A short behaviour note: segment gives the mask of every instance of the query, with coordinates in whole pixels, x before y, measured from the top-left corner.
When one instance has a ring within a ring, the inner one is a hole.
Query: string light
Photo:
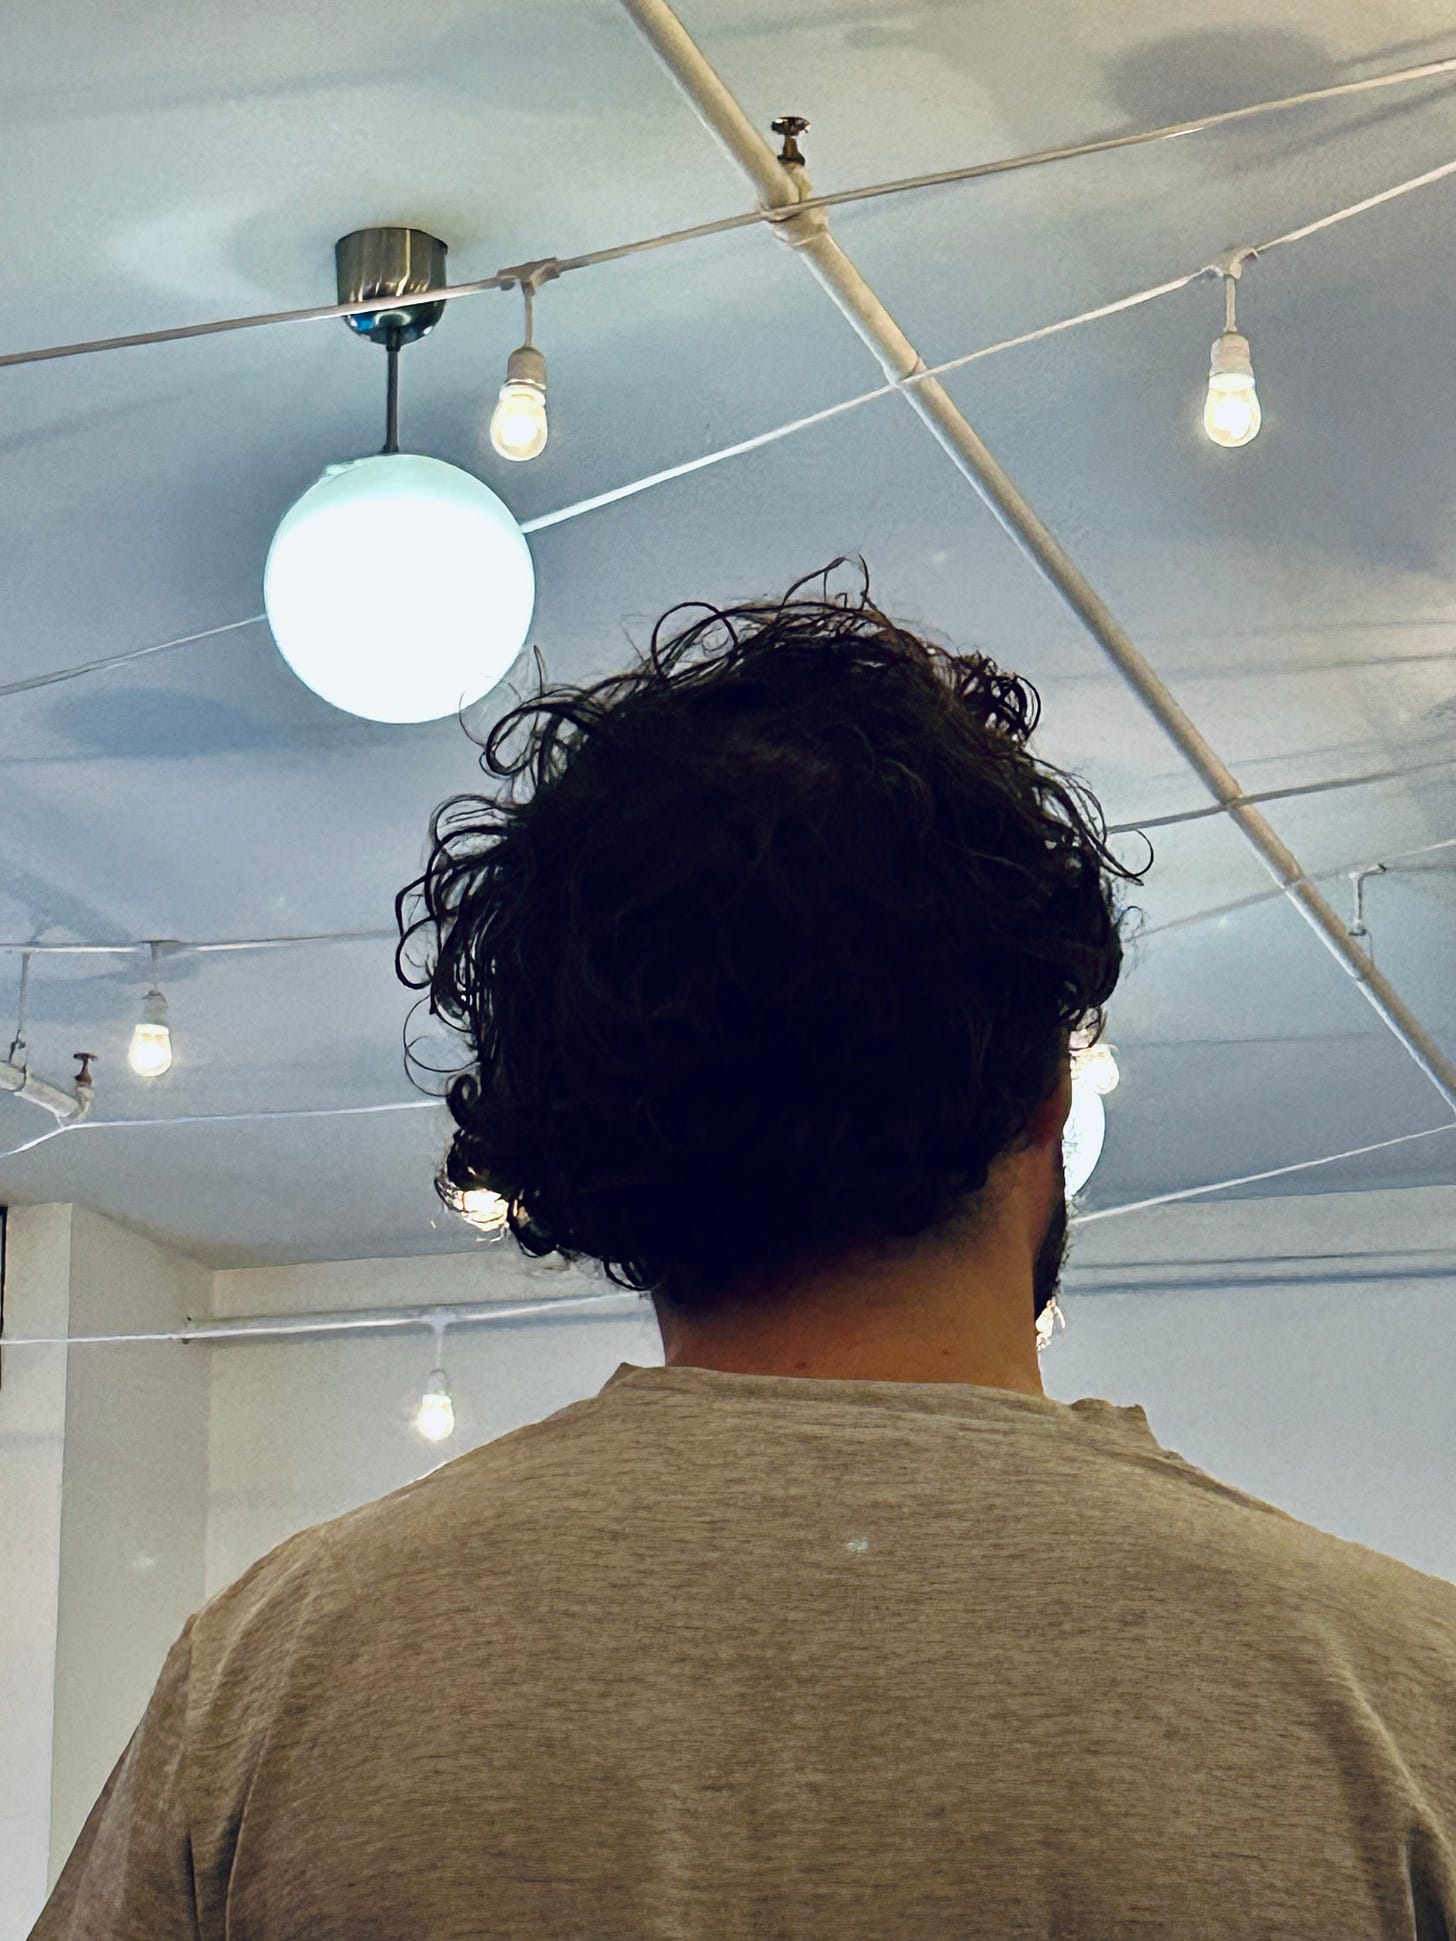
[[[1245,258],[1255,253],[1250,249],[1229,250],[1216,266],[1224,278],[1226,307],[1225,328],[1212,346],[1209,378],[1203,413],[1204,431],[1212,442],[1226,448],[1239,448],[1251,442],[1260,429],[1262,414],[1257,394],[1248,339],[1236,329],[1235,286]]]
[[[1205,402],[1204,426],[1212,441],[1234,448],[1250,442],[1260,429],[1262,415],[1254,380],[1248,341],[1236,328],[1234,283],[1239,278],[1243,261],[1259,253],[1299,239],[1434,180],[1441,179],[1456,170],[1456,162],[1435,169],[1273,239],[1258,247],[1230,251],[1212,267],[1224,276],[1226,300],[1226,328],[1213,346],[1208,395]],[[527,282],[525,272],[501,273],[503,279],[514,276],[520,281],[527,301],[527,343],[519,347],[508,365],[507,382],[501,393],[501,404],[515,381],[535,389],[534,406],[528,398],[526,406],[539,412],[539,442],[532,451],[522,448],[528,440],[514,433],[512,439],[519,449],[507,452],[498,444],[504,455],[516,458],[528,458],[543,449],[546,441],[545,401],[545,359],[529,341],[531,325],[530,305],[536,281],[576,266],[575,262],[529,265],[534,280]],[[143,1076],[160,1076],[171,1067],[172,1057],[165,998],[158,986],[148,992],[144,1017],[134,1033],[130,1056],[133,1069]],[[912,384],[997,349],[1009,348],[1012,343],[1030,340],[1150,298],[1187,283],[1200,273],[1194,272],[1190,276],[1103,308],[1029,334],[1026,339],[1016,339],[918,373],[905,382]],[[485,1230],[496,1230],[503,1224],[498,1197],[477,1189],[476,1193],[462,1195],[461,1214]],[[1099,1098],[1114,1089],[1119,1080],[1110,1047],[1098,1048],[1111,1065],[1101,1069],[1103,1081],[1110,1075],[1110,1082],[1099,1082],[1096,1072],[1087,1072],[1088,1086]],[[110,661],[72,670],[62,670],[39,679],[49,681],[93,670]],[[185,642],[238,627],[254,624],[253,620],[236,622],[200,634],[182,637]],[[517,359],[528,352],[535,361],[529,376],[518,377]],[[578,512],[599,502],[594,500],[543,521],[532,521],[533,525]],[[113,657],[119,661],[158,651],[156,647],[135,650],[129,655]],[[369,333],[358,327],[367,320],[362,316],[346,319],[361,335]],[[848,403],[859,404],[884,393],[875,391]],[[1220,914],[1216,911],[1198,913],[1197,921]],[[654,475],[654,480],[675,475],[676,467],[673,472]],[[510,280],[502,280],[498,287],[511,287]],[[0,362],[26,361],[8,357]],[[31,683],[16,683],[16,690]],[[783,430],[797,429],[798,422]],[[1218,808],[1199,813],[1218,813]],[[180,645],[182,641],[161,644]],[[250,1115],[217,1115],[243,1117]]]
[[[415,1417],[415,1426],[420,1434],[430,1442],[439,1442],[453,1435],[455,1425],[453,1403],[447,1388],[444,1371],[438,1369],[432,1372]]]
[[[431,1372],[414,1418],[414,1428],[428,1442],[437,1443],[449,1438],[455,1430],[455,1414],[443,1367],[443,1339],[447,1320],[438,1314],[433,1321],[436,1349],[436,1366]]]
[[[525,534],[574,518],[641,491],[750,451],[911,386],[936,379],[986,357],[1037,342],[1182,290],[1209,272],[1207,265],[1114,301],[963,354],[748,439],[528,521],[519,528]],[[184,327],[31,352],[0,354],[0,368],[62,356],[177,340],[222,329],[343,315],[346,305]],[[0,684],[0,698],[109,669],[161,652],[264,622],[266,614],[256,615],[71,667]],[[1262,256],[1455,174],[1456,161],[1450,161],[1267,240],[1246,254]],[[1424,76],[1456,63],[1438,63],[1216,116],[1178,128],[1156,131],[1157,138],[1275,107]],[[700,234],[699,229],[674,233],[647,244],[534,266],[560,274],[645,247]],[[520,273],[512,270],[474,284],[455,286],[445,294],[459,296],[513,285]],[[873,191],[859,191],[806,199],[803,208],[833,205]],[[708,225],[704,234],[735,223],[768,219],[760,211],[725,224]],[[873,190],[876,194],[920,185],[920,177]],[[1202,813],[1224,813],[1221,804]],[[1246,798],[1253,803],[1268,798],[1257,795]],[[958,178],[936,176],[925,181]]]
[[[547,443],[548,427],[546,408],[546,362],[543,354],[532,342],[534,294],[548,266],[539,263],[523,273],[520,280],[525,302],[525,340],[508,358],[506,381],[501,388],[489,425],[489,436],[496,454],[508,460],[522,462],[537,458]]]
[[[155,979],[159,947],[155,941],[150,945],[152,956],[153,984],[144,1001],[142,1020],[134,1028],[128,1055],[128,1062],[133,1072],[143,1078],[157,1078],[169,1071],[174,1062],[166,999]]]
[[[452,1209],[481,1232],[496,1233],[503,1231],[507,1223],[507,1202],[503,1197],[484,1187],[479,1187],[463,1191],[455,1187],[441,1176]]]
[[[1099,1043],[1092,1046],[1074,1049],[1071,1061],[1074,1080],[1082,1079],[1103,1097],[1115,1090],[1120,1080],[1120,1074],[1115,1055],[1115,1048],[1110,1045]]]

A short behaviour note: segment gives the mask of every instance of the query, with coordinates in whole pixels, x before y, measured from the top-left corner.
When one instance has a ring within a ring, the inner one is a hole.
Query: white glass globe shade
[[[287,511],[273,539],[264,572],[264,605],[278,650],[301,681],[332,706],[364,718],[393,724],[442,719],[484,696],[503,678],[525,641],[534,606],[534,568],[525,537],[507,507],[484,483],[458,468],[415,454],[388,454],[333,466]]]
[[[1063,1152],[1066,1180],[1066,1195],[1070,1200],[1086,1184],[1099,1160],[1105,1136],[1106,1115],[1102,1096],[1089,1079],[1074,1078],[1072,1089],[1072,1104],[1063,1132]]]

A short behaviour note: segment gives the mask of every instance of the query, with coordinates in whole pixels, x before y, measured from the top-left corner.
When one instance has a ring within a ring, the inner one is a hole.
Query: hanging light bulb
[[[445,284],[445,244],[419,230],[381,229],[356,232],[336,245],[340,303],[390,297],[393,306],[344,319],[353,330],[388,349],[387,434],[382,453],[329,467],[285,514],[272,541],[264,571],[263,598],[268,621],[280,654],[302,682],[336,709],[388,724],[441,719],[477,701],[499,683],[524,644],[534,605],[534,569],[526,539],[508,508],[479,478],[436,459],[398,451],[398,351],[432,329],[446,305],[399,300]]]
[[[144,1000],[142,1019],[134,1029],[128,1055],[129,1066],[139,1077],[158,1078],[169,1070],[173,1061],[172,1047],[165,996],[155,982]],[[153,977],[155,981],[158,954],[158,943],[151,942]]]
[[[142,1021],[134,1029],[128,1056],[130,1067],[137,1075],[148,1078],[160,1077],[171,1068],[173,1057],[165,997],[159,989],[153,989],[147,994]]]
[[[461,1212],[469,1222],[484,1231],[501,1231],[507,1223],[507,1202],[499,1195],[485,1188],[467,1190],[461,1197]]]
[[[546,371],[544,355],[529,341],[512,352],[508,361],[506,382],[502,387],[490,421],[490,438],[495,451],[504,459],[524,462],[537,457],[546,445],[548,434],[546,407]]]
[[[1228,449],[1247,445],[1259,433],[1262,417],[1251,361],[1249,340],[1235,328],[1235,285],[1244,261],[1253,251],[1228,251],[1217,265],[1225,280],[1226,308],[1225,328],[1212,346],[1209,378],[1203,413],[1204,430],[1211,441]]]
[[[520,267],[511,278],[522,289],[525,311],[524,341],[508,358],[506,381],[502,387],[489,424],[489,437],[496,453],[510,461],[528,461],[538,456],[546,445],[548,433],[546,409],[546,366],[543,354],[533,343],[533,314],[535,294],[541,283],[560,272],[553,258]]]
[[[508,1208],[507,1201],[500,1195],[484,1187],[462,1190],[454,1186],[442,1169],[438,1176],[444,1195],[452,1209],[478,1230],[487,1233],[498,1233],[506,1227]]]
[[[437,1368],[431,1375],[415,1416],[415,1427],[424,1438],[433,1443],[445,1440],[454,1432],[455,1418],[452,1400],[448,1391],[443,1370]]]
[[[1206,433],[1213,442],[1229,449],[1247,445],[1259,433],[1262,417],[1251,362],[1248,339],[1235,330],[1227,330],[1214,342],[1203,421]]]
[[[1114,1047],[1101,1043],[1073,1051],[1071,1060],[1074,1079],[1081,1078],[1100,1095],[1105,1096],[1117,1088],[1120,1078]]]
[[[443,1367],[443,1340],[449,1317],[447,1310],[436,1311],[430,1322],[435,1336],[435,1365],[429,1377],[414,1417],[414,1427],[423,1438],[432,1443],[439,1443],[453,1434],[455,1426],[455,1414]]]

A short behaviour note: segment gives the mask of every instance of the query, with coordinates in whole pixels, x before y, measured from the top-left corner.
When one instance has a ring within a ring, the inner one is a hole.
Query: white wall
[[[501,1321],[446,1333],[443,1357],[456,1412],[456,1434],[433,1446],[416,1434],[411,1422],[434,1361],[434,1336],[429,1332],[217,1344],[212,1347],[211,1486],[206,1581],[209,1596],[294,1531],[406,1484],[473,1446],[543,1417],[602,1386],[620,1361],[662,1362],[661,1342],[650,1305],[621,1293],[608,1313]],[[215,1313],[256,1315],[500,1300],[506,1306],[604,1290],[596,1280],[525,1261],[510,1238],[462,1255],[221,1271],[214,1276]]]
[[[1088,1393],[1144,1404],[1157,1439],[1203,1469],[1325,1530],[1397,1558],[1426,1573],[1456,1581],[1456,1520],[1448,1513],[1452,1478],[1456,1473],[1456,1425],[1446,1344],[1456,1326],[1456,1186],[1174,1205],[1081,1227],[1072,1254],[1079,1270],[1064,1301],[1069,1326],[1044,1356],[1046,1390],[1067,1401]]]
[[[162,1343],[69,1349],[51,1801],[51,1874],[57,1874],[111,1768],[129,1740],[174,1638],[203,1597],[207,1488],[208,1349]],[[83,1207],[75,1207],[71,1235],[70,1334],[173,1329],[209,1311],[211,1272]]]
[[[66,1348],[0,1350],[0,1937],[23,1937],[45,1898],[50,1840],[50,1797],[66,1391]],[[49,1205],[9,1210],[6,1237],[5,1330],[11,1334],[45,1338],[67,1335],[70,1285],[71,1208]]]
[[[0,1388],[0,1941],[20,1941],[29,1931],[92,1805],[144,1708],[168,1648],[203,1593],[207,1492],[208,1350],[174,1345],[90,1346],[73,1339],[72,1346],[4,1349]],[[10,1209],[7,1218],[5,1333],[25,1337],[77,1337],[99,1332],[169,1329],[208,1310],[209,1272],[81,1207],[43,1205]]]

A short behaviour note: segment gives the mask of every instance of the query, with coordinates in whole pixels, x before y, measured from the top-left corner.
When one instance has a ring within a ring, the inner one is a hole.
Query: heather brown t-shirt
[[[1345,1941],[1456,1936],[1456,1586],[1310,1527],[1208,1476],[1156,1442],[1142,1410],[962,1385],[829,1381],[623,1365],[598,1394],[469,1453],[407,1489],[288,1541],[187,1623],[149,1709],[89,1821],[34,1936],[119,1941],[465,1941],[465,1937],[659,1937],[661,1941],[1154,1937]]]

